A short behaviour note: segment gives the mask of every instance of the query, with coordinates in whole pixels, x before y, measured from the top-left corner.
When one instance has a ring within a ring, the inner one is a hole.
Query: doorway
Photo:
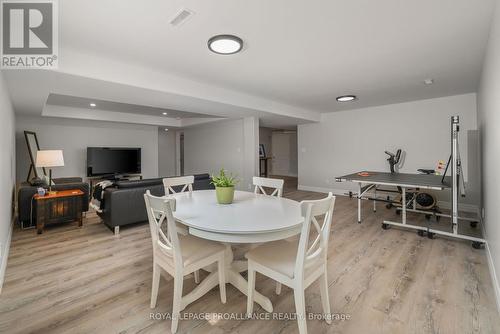
[[[270,158],[269,165],[269,174],[277,176],[297,177],[298,171],[298,158],[297,135],[296,129],[283,129],[260,127],[259,134],[259,143],[264,149],[266,157]]]

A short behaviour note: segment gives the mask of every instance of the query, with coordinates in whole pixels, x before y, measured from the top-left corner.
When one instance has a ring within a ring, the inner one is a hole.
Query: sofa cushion
[[[194,177],[195,181],[197,180],[201,180],[210,179],[210,175],[207,173],[203,173],[205,174],[195,174]]]
[[[135,188],[153,186],[162,184],[162,178],[158,178],[156,179],[132,180],[128,181],[119,181],[115,182],[115,184],[116,188],[120,189],[131,188]]]

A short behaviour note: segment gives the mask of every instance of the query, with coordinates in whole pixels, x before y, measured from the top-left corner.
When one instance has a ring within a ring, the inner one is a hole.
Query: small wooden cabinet
[[[77,188],[73,190],[67,190],[59,191],[43,196],[35,195],[34,198],[36,202],[36,219],[37,233],[39,234],[43,233],[44,226],[50,224],[77,221],[80,228],[83,224],[82,215],[82,197],[85,193]]]

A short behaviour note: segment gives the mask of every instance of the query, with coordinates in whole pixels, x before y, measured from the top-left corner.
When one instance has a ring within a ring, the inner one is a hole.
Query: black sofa
[[[27,182],[23,182],[18,189],[18,219],[22,227],[27,227],[36,224],[36,201],[32,198],[37,192],[38,186],[33,186]],[[55,185],[52,186],[52,189],[57,191],[73,189],[78,189],[84,192],[84,196],[82,198],[82,212],[87,212],[89,208],[89,196],[90,192],[88,183],[83,182],[82,178],[78,177],[70,177],[68,178],[56,178],[52,179]]]
[[[103,198],[101,204],[101,212],[97,213],[103,220],[105,225],[112,229],[117,235],[120,226],[148,221],[143,194],[149,189],[151,194],[157,196],[164,196],[163,178],[156,179],[149,179],[129,181],[117,181],[113,186],[105,188]],[[214,186],[210,184],[210,179],[209,174],[194,175],[194,179],[193,190],[199,190],[214,189]],[[174,187],[174,190],[180,191],[182,187]]]

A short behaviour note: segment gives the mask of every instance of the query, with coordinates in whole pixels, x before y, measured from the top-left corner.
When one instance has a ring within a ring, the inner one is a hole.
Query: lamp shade
[[[36,167],[57,167],[64,166],[64,163],[63,154],[62,150],[41,150],[37,152],[36,161]]]

